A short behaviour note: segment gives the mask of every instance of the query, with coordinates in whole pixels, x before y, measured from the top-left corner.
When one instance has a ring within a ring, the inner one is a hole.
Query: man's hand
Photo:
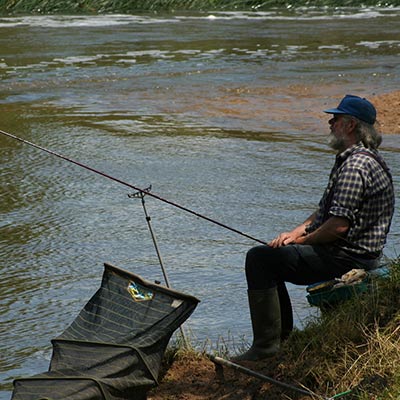
[[[299,238],[300,237],[304,235],[304,231],[300,234],[295,230],[294,230],[290,232],[284,232],[280,234],[274,239],[270,242],[267,244],[271,247],[275,248],[288,245],[288,244],[295,243]]]
[[[299,243],[303,241],[303,237],[307,234],[306,229],[307,231],[307,226],[313,222],[317,213],[315,212],[309,216],[305,221],[290,232],[284,232],[280,234],[274,239],[268,243],[269,246],[275,248],[284,246],[288,245],[292,243]]]

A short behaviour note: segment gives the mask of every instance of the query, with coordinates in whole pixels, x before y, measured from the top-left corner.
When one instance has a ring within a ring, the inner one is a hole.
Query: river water
[[[367,96],[399,89],[400,9],[371,9],[319,10],[311,8],[257,13],[216,13],[160,15],[39,16],[0,18],[1,128],[143,189],[151,185],[154,193],[264,241],[302,221],[314,209],[323,190],[334,156],[327,146],[328,118],[321,110],[334,106],[346,92]],[[163,280],[140,200],[127,197],[132,190],[44,152],[0,135],[1,170],[0,237],[0,399],[9,399],[14,378],[46,371],[51,353],[50,341],[65,329],[99,286],[104,262],[108,262],[152,280]],[[146,205],[171,284],[176,289],[196,296],[202,301],[185,326],[195,345],[233,348],[251,339],[243,266],[245,253],[255,242],[147,196]],[[290,287],[297,327],[317,312],[307,305],[304,287]],[[385,135],[382,149],[398,186],[400,140],[396,135]],[[397,213],[385,252],[388,257],[397,257],[399,222]]]

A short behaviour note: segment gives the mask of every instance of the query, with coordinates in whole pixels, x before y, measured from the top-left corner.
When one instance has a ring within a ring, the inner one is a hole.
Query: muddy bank
[[[159,386],[148,394],[148,400],[252,400],[265,399],[267,394],[270,400],[282,399],[285,393],[293,399],[309,400],[308,396],[301,395],[292,397],[295,393],[289,390],[285,390],[236,371],[230,368],[217,366],[205,356],[190,354],[179,357],[166,369]],[[278,357],[264,362],[251,363],[253,362],[242,363],[242,365],[259,373],[283,381],[284,379],[284,364]],[[300,388],[298,383],[285,381]]]

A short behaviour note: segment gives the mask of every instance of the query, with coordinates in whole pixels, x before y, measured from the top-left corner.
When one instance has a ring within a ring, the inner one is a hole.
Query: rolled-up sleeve
[[[347,165],[341,170],[335,185],[335,190],[329,210],[329,215],[339,217],[343,217],[349,220],[352,226],[356,221],[355,220],[366,192],[368,184],[368,171],[358,167]]]

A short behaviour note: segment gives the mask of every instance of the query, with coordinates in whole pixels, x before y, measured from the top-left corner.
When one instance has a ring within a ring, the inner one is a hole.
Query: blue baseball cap
[[[374,106],[367,99],[363,98],[353,95],[346,95],[339,104],[337,108],[335,108],[324,110],[325,113],[332,114],[345,114],[353,116],[359,119],[372,125],[376,122],[376,110]]]

